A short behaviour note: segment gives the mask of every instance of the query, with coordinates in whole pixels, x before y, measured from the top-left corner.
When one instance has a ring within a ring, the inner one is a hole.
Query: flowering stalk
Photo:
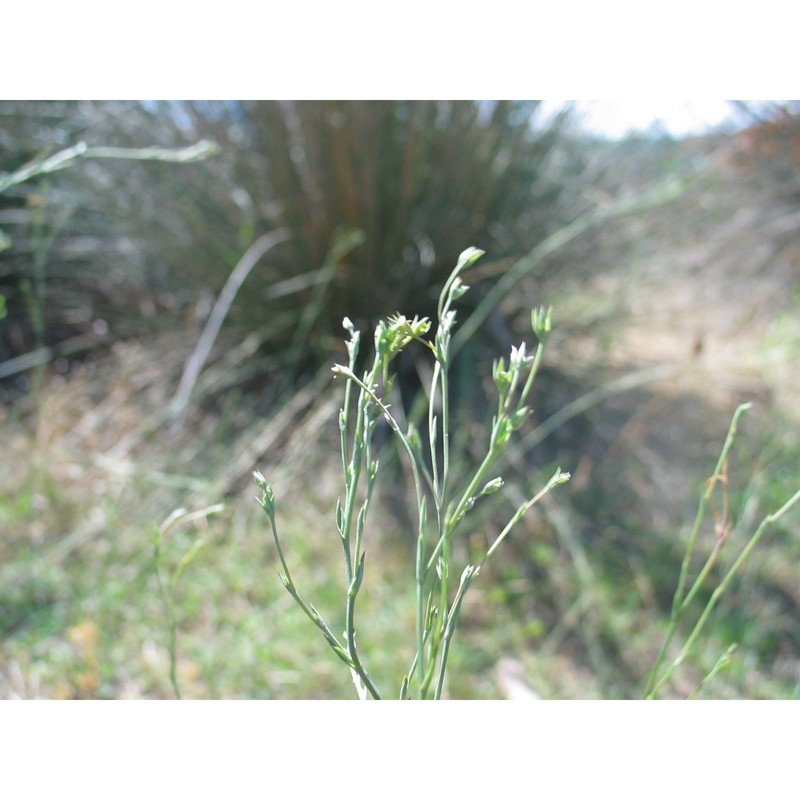
[[[552,322],[551,310],[540,309],[531,314],[531,327],[539,342],[534,356],[528,356],[525,343],[511,349],[508,368],[502,358],[494,366],[494,378],[498,391],[498,406],[489,437],[487,454],[465,488],[454,492],[450,478],[450,401],[449,388],[450,348],[456,316],[453,306],[468,290],[460,276],[484,253],[472,247],[464,252],[441,292],[437,312],[438,325],[432,342],[426,338],[432,326],[429,319],[397,314],[378,324],[375,331],[373,364],[360,375],[355,371],[361,336],[347,317],[343,323],[348,333],[348,365],[334,364],[333,375],[345,379],[344,402],[339,415],[340,439],[345,488],[343,501],[336,501],[336,524],[343,547],[346,590],[343,639],[337,638],[315,608],[299,595],[290,574],[276,529],[274,493],[259,472],[255,479],[262,491],[261,504],[268,515],[283,571],[281,579],[289,592],[321,632],[338,657],[350,667],[360,697],[381,697],[363,664],[356,642],[356,605],[365,574],[364,530],[381,464],[372,454],[371,441],[376,424],[382,417],[398,439],[411,467],[417,506],[416,558],[414,574],[416,586],[416,651],[401,684],[400,698],[411,697],[413,685],[418,698],[442,698],[449,652],[465,594],[485,563],[529,508],[554,487],[570,478],[558,469],[543,489],[519,508],[477,565],[466,564],[454,592],[451,586],[451,542],[458,528],[479,499],[503,489],[503,479],[490,471],[511,444],[512,436],[530,415],[527,403],[541,360]],[[417,430],[403,427],[385,399],[390,395],[394,379],[389,366],[401,350],[415,342],[428,350],[434,359],[427,413],[428,453],[424,455]],[[428,495],[434,506],[428,513]]]

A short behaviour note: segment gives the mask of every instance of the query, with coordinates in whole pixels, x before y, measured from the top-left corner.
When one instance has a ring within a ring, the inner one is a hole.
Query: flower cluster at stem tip
[[[376,348],[381,356],[386,355],[390,360],[413,340],[422,340],[423,336],[429,332],[432,323],[427,317],[419,318],[416,314],[411,321],[405,316],[397,313],[378,325],[375,336]]]

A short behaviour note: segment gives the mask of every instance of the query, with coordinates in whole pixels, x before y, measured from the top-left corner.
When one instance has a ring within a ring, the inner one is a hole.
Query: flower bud
[[[487,482],[487,483],[480,492],[479,497],[493,494],[501,488],[504,484],[503,478],[499,476]]]

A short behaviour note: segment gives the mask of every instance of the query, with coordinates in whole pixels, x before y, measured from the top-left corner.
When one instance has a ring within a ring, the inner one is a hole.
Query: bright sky
[[[645,131],[657,121],[661,121],[668,132],[676,136],[698,133],[727,121],[733,116],[733,109],[726,100],[670,100],[645,99],[641,100],[576,100],[576,111],[582,117],[584,125],[594,131],[614,138],[623,136],[632,130]]]

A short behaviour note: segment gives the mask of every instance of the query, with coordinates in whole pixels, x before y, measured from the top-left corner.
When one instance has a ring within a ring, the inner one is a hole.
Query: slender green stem
[[[165,585],[161,572],[161,558],[160,535],[157,533],[154,545],[154,567],[160,602],[167,626],[167,646],[169,662],[169,679],[176,699],[182,699],[177,677],[177,628],[173,605],[174,598]]]
[[[423,532],[425,525],[425,504],[420,474],[413,449],[407,437],[401,430],[397,421],[391,413],[389,409],[364,380],[358,378],[352,370],[339,367],[336,371],[359,386],[361,390],[360,397],[369,397],[380,409],[393,431],[399,438],[409,458],[412,470],[418,502],[418,508],[420,517],[418,538],[418,542],[424,546]],[[352,603],[348,600],[348,643],[355,649],[354,638],[354,631],[352,627]],[[422,614],[421,602],[418,595],[418,631]],[[420,657],[421,670],[424,670],[424,647]],[[362,413],[358,417],[362,419],[366,411],[366,402]],[[418,632],[418,647],[421,642],[421,638]],[[352,581],[352,573],[348,577],[348,582]]]
[[[438,701],[442,696],[446,671],[450,648],[458,617],[465,594],[473,578],[477,576],[479,569],[469,564],[463,572],[459,586],[451,608],[442,627],[443,632],[442,639],[442,649],[434,697]]]
[[[731,448],[735,439],[739,418],[751,408],[751,403],[745,403],[738,406],[732,418],[725,441],[711,478],[707,481],[705,490],[701,496],[683,559],[676,590],[674,594],[670,618],[666,635],[649,676],[645,691],[645,697],[652,697],[656,690],[656,680],[683,613],[707,576],[716,557],[717,547],[708,561],[690,590],[688,597],[683,594],[687,582],[691,559],[699,532],[709,505],[716,482],[721,476]]]
[[[437,451],[437,442],[438,438],[437,421],[435,410],[437,391],[439,384],[439,376],[443,374],[442,364],[437,360],[435,364],[431,384],[428,409],[428,440],[430,456],[433,495],[437,513],[437,521],[441,527],[442,517],[443,488],[440,482],[439,457]],[[445,458],[442,463],[447,463]]]
[[[425,500],[423,496],[420,507],[420,522],[417,541],[415,571],[416,593],[416,622],[417,650],[408,673],[410,679],[413,675],[417,660],[419,664],[420,679],[419,684],[419,696],[421,700],[423,696],[422,684],[424,679],[426,666],[425,647],[426,634],[425,627],[426,618],[425,607],[425,534],[423,522],[425,514]]]
[[[73,146],[46,157],[35,160],[12,173],[0,175],[0,194],[15,185],[22,183],[38,175],[50,173],[71,166],[76,160],[95,158],[108,158],[130,160],[162,161],[184,163],[203,159],[217,152],[217,145],[204,140],[186,148],[172,149],[154,147],[148,148],[91,147],[84,142],[80,142]]]
[[[731,644],[717,661],[709,673],[705,676],[697,687],[686,699],[694,699],[697,695],[719,672],[723,668],[729,663],[733,654],[737,648],[737,644]]]
[[[759,541],[768,527],[783,516],[794,505],[800,500],[800,489],[779,510],[766,516],[759,525],[755,532],[713,593],[678,656],[666,670],[648,693],[648,699],[652,699],[663,685],[669,680],[674,672],[684,661],[699,637],[714,608],[732,580]]]
[[[707,483],[706,488],[701,499],[696,517],[685,553],[680,572],[678,586],[675,597],[675,605],[680,605],[683,597],[683,592],[688,575],[690,563],[697,537],[712,495],[716,480],[721,476],[737,432],[738,422],[741,416],[751,408],[752,403],[744,403],[737,407],[729,427],[725,442],[711,478]]]
[[[538,493],[528,500],[521,504],[509,522],[497,537],[484,556],[480,564],[481,567],[494,553],[513,528],[524,516],[531,507],[539,503],[544,496],[550,492],[553,488],[566,482],[571,478],[570,473],[563,473],[559,467],[555,472],[542,489]]]
[[[455,530],[465,513],[470,500],[474,498],[482,484],[487,477],[491,468],[495,462],[498,453],[496,448],[491,448],[480,465],[455,508],[448,516],[445,521],[443,532],[427,562],[427,571],[433,569],[446,541],[450,540]]]
[[[280,542],[275,519],[275,505],[274,494],[270,486],[266,485],[262,475],[256,473],[257,484],[262,488],[262,495],[259,502],[269,518],[274,541],[282,568],[281,580],[287,590],[311,621],[319,628],[329,645],[340,659],[358,674],[367,689],[375,699],[380,699],[380,693],[358,660],[354,660],[349,641],[345,647],[333,633],[328,625],[314,606],[306,602],[300,595],[296,588]]]
[[[352,447],[352,456],[346,470],[346,487],[345,502],[341,535],[345,546],[345,568],[346,580],[349,585],[353,577],[352,558],[359,559],[358,552],[352,553],[350,537],[358,490],[362,469],[365,446],[364,441],[368,426],[368,415],[367,406],[372,393],[365,382],[357,380],[361,388],[357,402],[356,423]],[[372,368],[365,378],[368,383],[373,383],[380,369],[380,362],[377,353]]]
[[[527,399],[531,391],[543,359],[545,348],[544,342],[539,342],[536,349],[533,362],[528,375],[526,382],[519,399],[518,408],[522,408],[527,403]]]

